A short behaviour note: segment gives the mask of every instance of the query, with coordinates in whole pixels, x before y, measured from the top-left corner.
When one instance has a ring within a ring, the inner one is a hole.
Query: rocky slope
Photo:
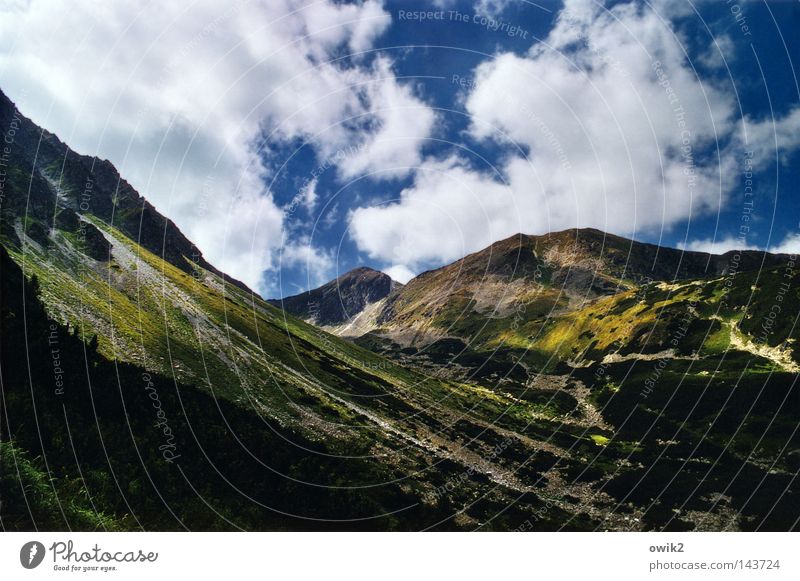
[[[341,327],[339,334],[348,334],[345,329],[349,328],[357,316],[370,307],[374,310],[374,304],[383,300],[394,290],[403,287],[386,274],[366,267],[361,267],[352,270],[316,289],[281,299],[267,301],[274,305],[283,308],[286,312],[322,327],[335,329]]]

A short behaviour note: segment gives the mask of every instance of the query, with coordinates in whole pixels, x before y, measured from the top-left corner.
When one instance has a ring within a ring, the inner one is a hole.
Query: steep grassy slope
[[[644,276],[628,279],[592,254],[551,252],[545,261],[532,246],[524,254],[516,244],[506,256],[495,248],[419,277],[392,299],[399,307],[385,318],[384,325],[356,342],[426,373],[453,377],[531,401],[544,396],[576,409],[608,431],[591,435],[602,451],[586,456],[583,468],[563,473],[568,481],[590,481],[594,489],[642,511],[633,517],[671,529],[785,529],[797,526],[800,509],[796,483],[800,462],[800,443],[796,411],[800,406],[797,383],[800,360],[797,344],[800,313],[800,282],[794,256],[731,253],[726,260],[708,257],[715,270],[704,278],[659,283]],[[504,284],[494,273],[504,264],[512,266]]]
[[[21,232],[25,252],[13,248],[12,255],[34,275],[50,314],[88,338],[99,332],[99,340],[91,340],[99,355],[138,366],[101,364],[91,377],[80,375],[80,357],[70,357],[74,391],[115,381],[139,401],[120,410],[112,392],[103,392],[119,423],[142,402],[142,372],[156,377],[164,407],[174,411],[185,449],[193,446],[199,424],[208,434],[229,425],[214,441],[224,445],[214,465],[226,466],[236,453],[227,458],[224,450],[242,443],[240,431],[262,439],[277,430],[281,440],[246,446],[255,452],[267,446],[288,450],[286,477],[312,482],[306,486],[404,489],[418,509],[406,515],[368,521],[367,528],[444,526],[474,526],[496,516],[489,528],[513,528],[525,520],[523,515],[544,503],[534,489],[541,486],[553,509],[539,527],[552,528],[576,516],[573,527],[591,527],[589,514],[606,511],[610,501],[602,496],[594,506],[580,509],[558,484],[557,473],[544,474],[554,462],[573,463],[572,455],[595,446],[587,430],[600,435],[604,431],[579,417],[563,428],[557,418],[572,409],[543,395],[528,401],[461,382],[425,377],[289,317],[238,289],[230,296],[213,290],[213,274],[204,285],[139,248],[141,263],[135,267],[121,259],[120,248],[132,252],[133,242],[108,232],[113,259],[95,264],[61,241],[44,254]],[[9,397],[8,439],[43,457],[54,456],[50,447],[65,438],[66,426],[53,427],[51,439],[37,446],[35,433],[26,432],[40,415],[59,417],[40,402],[25,401],[25,369],[16,376],[4,375],[4,392],[20,398]],[[38,362],[45,360],[46,334],[26,320],[24,326],[40,353],[32,358],[5,348],[4,370],[15,360],[44,375],[36,382],[42,398],[53,398],[46,387],[49,370]],[[85,396],[71,402],[69,421],[78,434],[88,431],[94,409],[87,406]],[[361,504],[347,504],[347,515],[336,512],[343,504],[330,500],[337,508],[329,515],[335,527],[350,528],[340,520],[385,514],[374,503],[375,514],[359,512]],[[242,526],[310,528],[308,520],[275,522],[252,514]],[[348,476],[297,467],[314,465],[329,454],[339,458]],[[197,390],[195,419],[184,418],[185,398]],[[376,462],[376,472],[358,478],[356,467],[364,458]],[[79,478],[61,452],[60,471],[69,482]],[[3,300],[10,316],[21,322],[23,309]],[[314,450],[307,458],[292,459],[295,447]],[[20,336],[4,338],[4,345],[25,346]],[[5,296],[21,296],[10,277]],[[169,522],[150,516],[146,526],[167,526]],[[226,525],[213,520],[191,521],[200,527]],[[128,481],[140,481],[143,476],[128,466]],[[163,467],[156,453],[142,465]],[[246,505],[236,505],[227,516],[232,521]],[[175,500],[174,482],[168,478],[165,485]],[[326,504],[321,501],[314,518],[320,518]],[[286,493],[277,485],[272,491],[280,498]],[[171,381],[180,387],[172,399]],[[62,325],[59,343],[67,342]],[[193,327],[191,317],[203,320]],[[124,521],[119,526],[130,527],[133,521]],[[121,507],[114,501],[112,515]],[[99,444],[85,444],[95,451]]]
[[[2,324],[3,436],[0,448],[3,465],[2,525],[6,529],[161,529],[408,528],[441,519],[433,507],[421,508],[416,498],[420,493],[411,477],[400,486],[397,479],[413,467],[397,462],[404,470],[395,475],[391,464],[370,460],[368,443],[330,438],[322,442],[309,440],[300,433],[244,407],[213,397],[201,390],[128,364],[108,361],[97,353],[94,341],[87,345],[65,327],[51,320],[37,299],[36,283],[25,281],[20,270],[2,250]]]

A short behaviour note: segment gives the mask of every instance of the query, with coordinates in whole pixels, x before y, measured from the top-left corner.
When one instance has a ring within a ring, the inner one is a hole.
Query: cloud
[[[371,75],[378,81],[366,83],[362,95],[370,105],[369,112],[378,126],[377,130],[364,140],[355,154],[344,158],[338,168],[341,175],[346,178],[351,178],[364,173],[375,172],[378,177],[399,177],[409,174],[420,161],[421,151],[425,141],[433,130],[435,117],[432,109],[414,96],[411,87],[400,85],[395,81],[388,58],[377,58]]]
[[[746,242],[741,238],[729,236],[720,240],[708,239],[693,240],[686,244],[680,244],[679,248],[692,251],[704,252],[712,254],[723,254],[726,252],[734,250],[766,250],[763,246],[756,245]],[[789,234],[779,244],[768,247],[768,252],[776,254],[796,254],[800,253],[800,234]]]
[[[317,178],[313,178],[304,186],[301,192],[302,196],[302,201],[308,213],[312,213],[316,206],[318,195],[316,191],[318,180]]]
[[[769,251],[773,253],[780,253],[796,255],[800,253],[800,233],[788,234],[781,243],[775,246],[770,247]]]
[[[405,284],[415,276],[415,273],[403,265],[395,265],[383,270],[392,280]]]
[[[268,188],[269,170],[263,166],[257,144],[291,144],[300,139],[309,142],[321,160],[343,146],[365,145],[349,162],[345,172],[378,171],[392,161],[413,165],[432,125],[432,114],[407,86],[398,83],[388,62],[362,54],[344,60],[345,53],[368,51],[390,24],[390,16],[376,0],[345,4],[337,1],[272,0],[265,2],[242,0],[222,6],[219,2],[117,4],[78,0],[69,2],[43,1],[0,6],[0,85],[28,117],[57,134],[79,152],[112,160],[129,182],[183,229],[212,263],[262,290],[269,284],[260,274],[277,266],[276,257],[284,238],[285,221]],[[414,111],[420,119],[414,125],[400,122],[406,111]],[[304,203],[314,205],[310,189]]]
[[[729,66],[735,57],[735,45],[729,34],[720,34],[714,38],[704,53],[698,55],[698,61],[705,66],[712,69],[722,68],[726,66],[726,62]]]
[[[452,157],[444,160],[428,159],[417,168],[414,185],[401,191],[399,200],[357,209],[350,216],[351,235],[360,249],[372,257],[412,271],[425,262],[440,263],[449,262],[471,251],[485,247],[494,241],[521,229],[524,210],[517,206],[513,191],[506,185],[472,170],[460,158]]]
[[[655,13],[625,3],[606,11],[589,2],[569,2],[545,43],[535,45],[526,57],[505,53],[477,68],[477,86],[468,99],[467,108],[473,119],[472,135],[482,140],[510,140],[530,153],[534,167],[541,168],[542,185],[550,206],[557,209],[556,220],[563,226],[593,226],[626,233],[683,220],[695,213],[715,206],[720,196],[719,167],[696,159],[704,147],[715,146],[720,126],[723,130],[733,124],[733,100],[714,86],[700,83],[686,62],[681,46],[672,29],[664,25]]]
[[[466,159],[426,160],[415,174],[414,183],[394,201],[380,206],[360,208],[351,213],[351,237],[371,258],[416,269],[420,264],[453,260],[516,232],[535,233],[578,227],[594,227],[622,235],[668,230],[678,223],[722,208],[741,179],[746,149],[756,152],[750,161],[756,170],[775,158],[775,139],[784,156],[800,144],[800,108],[779,119],[737,119],[734,94],[698,76],[688,60],[678,31],[658,13],[638,3],[618,3],[607,9],[592,0],[568,0],[549,35],[523,55],[502,51],[475,68],[475,83],[464,103],[471,118],[470,136],[482,146],[497,145],[507,152],[500,168],[472,168]]]
[[[777,162],[788,163],[789,157],[800,145],[800,106],[796,106],[782,117],[774,119],[755,120],[747,116],[739,127],[736,136],[737,147],[752,153],[752,163],[755,169],[762,169]]]
[[[309,237],[304,236],[294,241],[288,242],[281,247],[279,260],[287,267],[302,267],[307,277],[308,288],[317,287],[331,279],[335,263],[332,252],[322,250],[314,246]]]
[[[723,254],[732,250],[761,250],[758,246],[742,242],[740,238],[729,236],[720,240],[706,239],[693,240],[686,244],[678,244],[679,248],[686,250],[701,252],[712,254]]]
[[[508,6],[516,3],[523,4],[523,0],[478,0],[472,3],[472,8],[475,14],[490,17],[495,17],[502,13]],[[433,5],[438,8],[443,9],[452,9],[458,4],[458,0],[434,0]],[[525,2],[528,4],[538,5],[531,2]]]

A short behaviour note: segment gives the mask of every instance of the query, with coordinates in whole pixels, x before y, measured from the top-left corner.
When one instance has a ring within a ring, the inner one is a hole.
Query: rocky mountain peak
[[[275,305],[281,307],[289,313],[320,325],[339,325],[347,322],[363,311],[366,306],[386,298],[392,290],[402,286],[384,273],[368,267],[358,267],[343,274],[316,289],[282,299],[269,301]]]

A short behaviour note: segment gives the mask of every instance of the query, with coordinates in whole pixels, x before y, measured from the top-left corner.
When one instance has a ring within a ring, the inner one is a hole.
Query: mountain
[[[368,320],[370,312],[377,312],[390,292],[403,286],[384,273],[365,267],[361,267],[352,270],[316,289],[278,300],[267,301],[293,315],[332,331],[336,334],[348,336],[362,334],[358,331],[363,324],[362,320]]]
[[[394,466],[369,459],[370,444],[353,434],[335,433],[331,424],[324,437],[289,420],[282,421],[258,399],[260,389],[252,389],[250,405],[220,395],[218,390],[160,374],[131,363],[109,359],[97,351],[97,340],[82,341],[77,330],[55,322],[40,301],[37,278],[28,278],[0,245],[0,314],[3,421],[0,437],[1,522],[4,530],[256,530],[399,528],[440,520],[444,515],[407,508],[415,501],[414,485],[348,489],[337,489],[332,482],[392,482]],[[310,378],[306,396],[291,394],[304,404],[306,418],[312,420],[327,405],[315,399]],[[398,468],[415,454],[400,452],[393,460]],[[246,395],[241,386],[229,386],[228,393]],[[376,514],[389,514],[377,524],[368,518]],[[290,392],[297,387],[285,381],[279,385]],[[333,403],[325,415],[337,417]],[[398,510],[405,510],[401,519],[390,516]]]
[[[0,123],[5,126],[0,237],[3,422],[0,431],[0,459],[17,470],[2,470],[0,517],[4,530],[114,530],[328,530],[513,529],[547,504],[538,488],[546,489],[550,507],[537,528],[590,530],[599,523],[543,473],[559,457],[568,464],[580,460],[564,447],[554,448],[523,466],[536,449],[523,431],[528,422],[520,413],[492,421],[511,400],[500,396],[487,400],[479,386],[423,375],[284,313],[197,256],[194,245],[130,186],[109,163],[79,155],[25,117],[4,95],[0,101]],[[581,430],[602,431],[587,424],[562,437],[577,450],[593,446]],[[490,461],[499,441],[508,454]],[[543,417],[541,431],[548,432],[551,420]],[[596,510],[609,510],[605,499]]]
[[[634,241],[592,229],[575,229],[538,236],[516,235],[446,266],[420,274],[405,285],[393,288],[384,301],[376,304],[349,302],[348,317],[359,325],[337,326],[344,319],[317,321],[310,311],[310,305],[319,304],[320,296],[335,305],[348,300],[346,293],[338,300],[340,284],[335,281],[286,301],[283,306],[287,311],[343,336],[356,336],[371,332],[405,346],[425,345],[446,337],[468,339],[474,344],[494,338],[486,334],[507,331],[507,325],[539,319],[546,320],[571,312],[604,296],[611,296],[654,281],[666,283],[723,276],[773,267],[785,263],[788,257],[755,251],[733,251],[720,255],[678,250]]]
[[[81,156],[23,116],[4,95],[0,101],[0,122],[3,132],[0,226],[0,418],[0,524],[12,530],[792,530],[798,510],[797,350],[798,284],[792,257],[767,257],[761,270],[732,269],[716,258],[706,265],[665,264],[664,281],[646,281],[651,249],[631,274],[618,263],[628,241],[613,239],[614,255],[596,278],[587,275],[606,254],[600,234],[574,248],[571,233],[502,241],[488,255],[472,256],[399,287],[377,272],[362,271],[317,294],[329,328],[346,326],[367,311],[370,332],[348,341],[271,305],[198,256],[193,243],[124,181],[110,163]],[[707,276],[673,280],[672,269],[701,268]],[[300,303],[298,314],[306,319],[310,302]]]
[[[11,128],[13,132],[5,163],[9,177],[6,181],[5,206],[3,230],[10,236],[14,236],[13,216],[24,215],[26,219],[25,229],[44,243],[42,233],[56,225],[65,232],[75,234],[80,222],[76,213],[95,218],[113,226],[146,249],[189,275],[198,267],[222,277],[221,273],[207,262],[197,247],[184,236],[173,222],[163,216],[126,181],[109,161],[77,154],[50,132],[38,127],[22,114],[4,93],[0,90],[0,127]],[[84,234],[90,241],[99,239],[97,230],[92,223],[83,220]],[[237,280],[226,277],[228,281],[249,292],[246,286]]]

